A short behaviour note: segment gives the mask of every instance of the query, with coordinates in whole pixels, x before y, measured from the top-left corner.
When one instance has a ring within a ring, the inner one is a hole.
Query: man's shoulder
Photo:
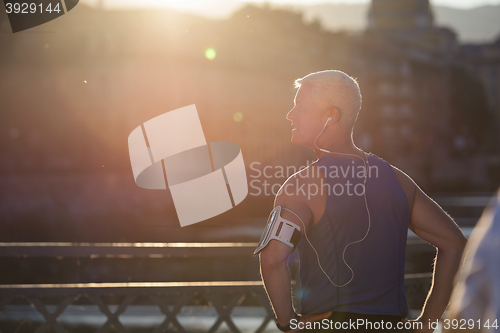
[[[319,192],[324,183],[323,175],[319,168],[314,164],[312,164],[291,175],[283,184],[277,194],[276,198],[280,197],[283,198],[287,197],[289,198],[293,197],[294,200],[303,200],[311,198],[310,191],[313,190],[316,194],[316,188]]]
[[[370,155],[380,162],[385,164],[393,170],[401,186],[403,186],[411,188],[415,188],[417,186],[416,185],[412,178],[407,174],[403,171],[397,167],[393,165],[384,159],[372,153],[370,153]]]
[[[396,176],[397,177],[399,182],[403,184],[406,184],[412,187],[415,187],[416,185],[412,178],[407,174],[403,171],[397,167],[391,164],[389,164],[394,171]]]
[[[416,184],[411,177],[404,172],[402,170],[391,164],[389,164],[394,171],[394,172],[399,183],[401,187],[405,193],[409,202],[410,208],[411,211],[413,201],[415,196],[415,192],[417,188]]]

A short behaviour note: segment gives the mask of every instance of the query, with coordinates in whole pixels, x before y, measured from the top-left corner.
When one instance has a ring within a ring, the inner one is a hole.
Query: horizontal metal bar
[[[123,247],[146,248],[205,248],[234,247],[238,247],[257,246],[258,243],[250,242],[218,242],[212,243],[206,242],[202,243],[190,242],[162,243],[90,243],[56,242],[0,242],[0,246],[13,247],[19,246],[34,247],[65,247],[69,246],[92,247]]]
[[[176,258],[199,257],[227,257],[244,256],[251,257],[255,248],[257,247],[257,243],[147,243],[19,243],[0,243],[0,257],[114,257],[155,257]],[[418,237],[410,231],[408,237],[407,246],[422,246],[432,248],[433,246]],[[468,237],[473,228],[462,228],[466,236]]]
[[[196,287],[200,286],[205,287],[225,287],[229,286],[234,287],[263,285],[262,281],[204,281],[200,282],[135,282],[113,283],[81,283],[59,284],[22,284],[0,285],[0,289],[9,289],[13,288],[24,289],[36,289],[65,288],[121,288],[125,287],[130,288],[144,288],[159,287],[163,288],[180,287]]]
[[[114,283],[82,283],[60,284],[22,284],[0,285],[0,296],[6,296],[22,294],[66,294],[70,291],[80,294],[83,293],[92,293],[96,292],[101,293],[130,293],[147,291],[148,292],[164,292],[167,290],[171,291],[204,289],[209,288],[224,289],[261,288],[263,287],[263,281],[203,281],[201,282],[136,282]],[[427,273],[421,273],[405,274],[405,280],[426,279],[431,278],[433,273],[429,272]]]
[[[9,296],[32,295],[66,295],[89,294],[122,294],[159,293],[190,292],[212,290],[224,291],[237,290],[254,290],[259,291],[263,290],[263,281],[209,281],[207,282],[143,282],[113,283],[88,283],[66,284],[24,284],[0,285],[0,296],[4,297]]]
[[[0,243],[0,257],[12,257],[21,256],[38,257],[43,256],[84,257],[115,256],[133,256],[174,257],[200,257],[233,256],[251,256],[254,250],[257,246],[257,243],[4,243]]]

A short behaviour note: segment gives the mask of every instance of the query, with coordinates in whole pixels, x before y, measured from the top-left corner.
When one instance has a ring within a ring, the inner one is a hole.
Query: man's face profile
[[[321,131],[327,119],[327,115],[322,115],[313,94],[313,87],[307,84],[303,84],[298,89],[294,101],[294,106],[285,117],[292,122],[292,135],[291,142],[294,144],[312,148],[314,147],[314,139]]]

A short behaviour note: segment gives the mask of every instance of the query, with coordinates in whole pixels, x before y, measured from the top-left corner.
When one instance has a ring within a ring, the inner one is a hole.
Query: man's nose
[[[288,120],[293,120],[294,116],[293,114],[294,108],[293,108],[287,113],[286,118]]]

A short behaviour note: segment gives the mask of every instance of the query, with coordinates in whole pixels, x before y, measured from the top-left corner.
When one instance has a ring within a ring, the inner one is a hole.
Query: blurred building
[[[462,45],[460,54],[462,62],[468,73],[477,79],[477,81],[482,83],[487,100],[489,109],[491,110],[494,127],[492,132],[491,145],[498,148],[500,141],[500,131],[498,130],[500,122],[500,34],[495,42],[484,44],[470,44]],[[497,155],[490,157],[489,177],[492,184],[500,184],[500,157]]]
[[[369,110],[364,110],[376,115],[373,121],[367,121],[368,142],[373,141],[375,145],[374,150],[379,151],[393,163],[407,170],[422,182],[432,188],[451,191],[455,185],[472,188],[484,186],[488,181],[487,177],[489,160],[485,154],[485,141],[492,138],[482,136],[488,129],[480,127],[488,124],[488,110],[480,107],[483,102],[482,87],[476,87],[474,92],[467,91],[467,87],[480,85],[474,78],[463,73],[465,66],[459,57],[461,49],[454,32],[447,28],[435,26],[429,0],[372,0],[368,15],[368,27],[364,35],[353,38],[360,48],[360,58],[354,65],[362,68],[361,82],[367,82],[370,89],[364,91]],[[465,108],[474,109],[476,113],[473,119],[466,115]],[[463,94],[470,94],[468,103],[463,104]]]
[[[498,36],[497,40],[488,44],[467,44],[461,46],[461,55],[464,64],[471,74],[481,81],[484,86],[489,105],[496,115],[498,117],[500,117],[500,36]]]
[[[428,0],[372,0],[368,16],[368,31],[380,33],[405,45],[405,47],[412,48],[414,53],[425,49],[434,59],[438,54],[450,62],[459,49],[455,32],[447,28],[435,26],[432,11]]]

